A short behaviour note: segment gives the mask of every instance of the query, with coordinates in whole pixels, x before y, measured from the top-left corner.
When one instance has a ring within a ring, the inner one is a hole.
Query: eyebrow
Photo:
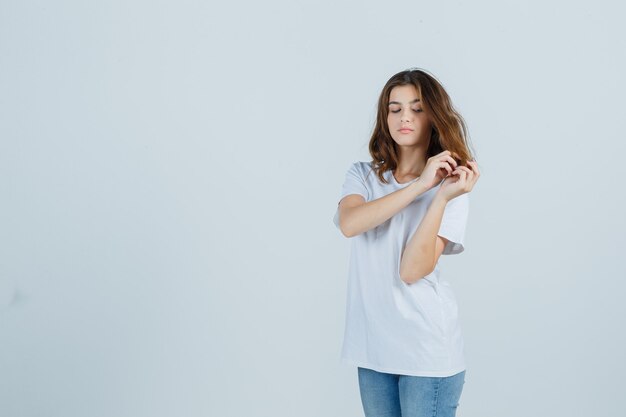
[[[402,103],[395,101],[391,101],[390,100],[389,105],[394,104],[402,105],[400,104]],[[418,98],[408,103],[411,104],[417,102],[418,102],[421,100]]]

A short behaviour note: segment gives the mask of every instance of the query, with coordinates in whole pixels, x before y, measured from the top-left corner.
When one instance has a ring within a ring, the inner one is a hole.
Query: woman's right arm
[[[410,204],[419,195],[429,189],[418,178],[418,180],[403,188],[377,199],[366,202],[363,196],[356,194],[347,195],[339,202],[339,227],[343,235],[350,238],[371,229],[383,223]]]

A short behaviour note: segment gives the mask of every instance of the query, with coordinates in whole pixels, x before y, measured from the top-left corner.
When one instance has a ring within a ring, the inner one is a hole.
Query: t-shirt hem
[[[465,365],[447,370],[441,371],[411,370],[393,368],[371,364],[366,362],[351,359],[344,357],[340,357],[340,363],[374,370],[380,372],[401,375],[417,376],[438,377],[447,377],[455,375],[467,369]]]

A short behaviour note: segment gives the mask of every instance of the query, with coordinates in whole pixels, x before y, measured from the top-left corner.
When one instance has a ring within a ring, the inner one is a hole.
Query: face
[[[431,131],[431,124],[423,110],[422,104],[417,94],[416,88],[412,85],[395,86],[390,93],[388,113],[387,121],[390,134],[396,143],[401,146],[411,146],[418,145],[427,146],[430,139]]]

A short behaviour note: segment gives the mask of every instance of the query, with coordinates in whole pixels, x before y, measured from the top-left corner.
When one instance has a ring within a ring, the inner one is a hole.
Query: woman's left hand
[[[468,167],[459,165],[455,169],[450,175],[445,178],[436,194],[448,201],[462,194],[470,192],[476,183],[480,175],[476,161],[467,161]]]

